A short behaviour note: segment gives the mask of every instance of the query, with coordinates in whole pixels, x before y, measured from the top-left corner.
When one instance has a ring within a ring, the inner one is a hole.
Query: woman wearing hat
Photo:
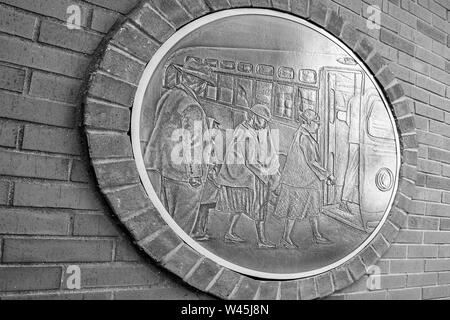
[[[298,130],[291,145],[284,171],[281,180],[281,190],[277,205],[275,212],[275,216],[286,220],[281,246],[292,250],[298,246],[292,241],[291,237],[296,221],[301,221],[309,218],[312,227],[314,240],[319,244],[327,244],[331,242],[319,232],[319,216],[322,210],[320,205],[321,199],[322,182],[325,181],[329,184],[334,184],[335,177],[322,167],[321,162],[318,143],[313,136],[318,131],[320,124],[320,119],[317,113],[312,110],[306,110],[301,116],[304,123]]]
[[[226,157],[218,176],[217,183],[222,186],[219,197],[218,210],[231,214],[231,222],[225,238],[226,242],[235,243],[245,242],[234,232],[242,213],[255,221],[258,245],[261,248],[276,248],[266,237],[265,225],[270,192],[276,188],[279,180],[279,173],[278,148],[274,144],[273,134],[269,127],[271,119],[271,113],[268,106],[257,104],[251,110],[251,118],[240,125],[235,129],[232,142],[228,147]]]

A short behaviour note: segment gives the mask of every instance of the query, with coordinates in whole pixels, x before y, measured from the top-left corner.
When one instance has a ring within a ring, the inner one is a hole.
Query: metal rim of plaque
[[[394,130],[392,131],[395,141],[396,164],[393,171],[382,167],[374,182],[383,192],[390,191],[391,196],[388,205],[383,212],[382,219],[378,222],[376,227],[358,247],[337,261],[311,271],[294,273],[284,273],[262,272],[236,264],[206,249],[204,245],[196,241],[184,230],[178,224],[169,213],[157,194],[149,177],[144,160],[141,143],[142,139],[140,131],[141,123],[141,115],[146,91],[156,68],[165,59],[168,52],[188,35],[215,21],[235,17],[242,17],[252,15],[269,17],[286,20],[304,26],[325,37],[341,48],[348,56],[344,61],[356,61],[358,66],[364,71],[367,80],[371,82],[376,89],[388,113],[392,128],[395,128],[395,120],[389,109],[389,105],[382,91],[369,70],[352,51],[347,48],[341,41],[326,31],[304,20],[291,15],[269,10],[257,9],[236,9],[211,14],[192,22],[178,31],[163,44],[150,61],[142,77],[137,91],[132,114],[132,134],[133,150],[142,182],[149,196],[165,221],[183,241],[202,255],[231,270],[254,277],[272,280],[291,280],[315,276],[336,268],[342,265],[361,252],[377,235],[386,220],[387,216],[391,209],[393,200],[397,189],[400,166],[400,154],[398,133]],[[389,181],[386,186],[385,180]]]

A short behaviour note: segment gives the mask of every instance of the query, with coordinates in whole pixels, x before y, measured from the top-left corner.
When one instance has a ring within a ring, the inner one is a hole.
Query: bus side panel
[[[396,154],[395,147],[388,142],[385,146],[380,145],[366,144],[361,144],[361,172],[360,176],[361,190],[360,189],[362,215],[365,223],[377,225],[383,217],[385,211],[388,206],[392,196],[392,188],[387,191],[382,191],[377,185],[377,176],[382,169],[387,169],[394,174],[396,171]],[[394,182],[392,181],[392,187]]]

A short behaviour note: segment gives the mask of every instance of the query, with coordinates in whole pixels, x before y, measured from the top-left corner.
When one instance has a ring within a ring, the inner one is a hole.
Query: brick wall
[[[0,268],[0,298],[124,299],[129,298],[209,298],[183,284],[168,273],[152,265],[150,260],[139,253],[113,217],[97,189],[87,154],[87,148],[81,128],[81,93],[83,82],[95,50],[113,24],[137,4],[139,0],[0,0]],[[402,199],[410,209],[406,228],[401,233],[395,244],[379,263],[382,273],[381,290],[367,291],[367,276],[351,287],[336,294],[331,298],[368,299],[402,298],[429,299],[450,298],[450,30],[450,0],[314,0],[328,5],[370,38],[377,49],[390,63],[390,67],[411,99],[410,107],[414,109],[419,143],[417,186],[412,191],[413,197]],[[237,1],[233,0],[213,1],[205,1],[210,8],[240,4],[260,6],[269,5],[305,16],[309,16],[307,0]],[[72,291],[67,288],[67,268],[71,265],[79,265],[82,273],[82,290]],[[71,30],[66,27],[67,7],[76,4],[81,10],[82,30]],[[368,5],[377,5],[381,10],[381,29],[367,29]],[[185,4],[190,1],[178,0]]]

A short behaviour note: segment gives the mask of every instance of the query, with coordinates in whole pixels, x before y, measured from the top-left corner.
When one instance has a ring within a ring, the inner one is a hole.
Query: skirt
[[[260,180],[256,179],[255,187],[254,191],[248,188],[222,186],[219,193],[219,200],[217,209],[223,212],[233,214],[243,214],[256,221],[264,221],[267,214],[267,203],[269,199],[269,186],[265,184]]]
[[[280,219],[299,220],[303,220],[307,218],[318,216],[321,212],[320,199],[320,191],[315,189],[297,188],[285,185],[282,185],[281,191],[275,211],[274,215]]]

